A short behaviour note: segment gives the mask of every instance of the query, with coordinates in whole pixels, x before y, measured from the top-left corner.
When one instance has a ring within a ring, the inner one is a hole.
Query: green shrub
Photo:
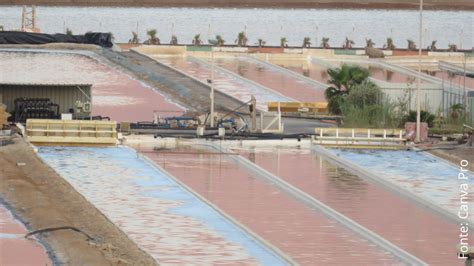
[[[426,122],[430,128],[435,126],[434,125],[435,115],[432,114],[426,111],[421,110],[423,111],[420,112],[420,121],[422,122]],[[417,112],[415,111],[410,111],[408,115],[405,117],[404,122],[416,122],[417,116]]]
[[[399,127],[402,122],[403,118],[399,117],[395,111],[395,106],[388,102],[381,104],[366,105],[362,107],[359,107],[346,102],[341,104],[341,108],[343,116],[342,123],[343,127],[355,128],[359,127],[368,128],[395,128]]]
[[[352,87],[346,99],[347,103],[357,107],[362,108],[365,106],[379,104],[382,97],[382,91],[378,86],[373,83],[369,81],[366,81],[361,84],[356,85]]]

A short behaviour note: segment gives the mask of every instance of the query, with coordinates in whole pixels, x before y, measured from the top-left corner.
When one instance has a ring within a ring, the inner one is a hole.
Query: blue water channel
[[[474,186],[474,176],[472,172],[465,173],[470,177],[466,180],[461,180],[457,178],[461,168],[424,152],[418,151],[399,150],[395,151],[377,150],[356,150],[330,149],[331,152],[361,167],[366,170],[375,174],[380,178],[390,181],[415,194],[420,195],[439,205],[448,211],[456,213],[459,207],[460,185],[466,182],[470,187]]]
[[[133,186],[133,191],[140,191],[140,197],[149,198],[149,197],[181,203],[178,207],[167,209],[171,213],[196,219],[220,235],[226,240],[242,247],[249,255],[257,260],[261,265],[285,265],[284,261],[271,250],[258,242],[245,232],[241,230],[205,203],[181,186],[159,169],[143,159],[138,157],[133,149],[125,147],[103,148],[77,147],[40,147],[38,151],[39,157],[70,183],[89,200],[99,193],[113,193],[113,187],[104,187],[103,191],[94,192],[97,180],[113,182],[113,179],[126,177],[127,182],[120,186]],[[126,204],[117,207],[126,209]],[[120,199],[113,204],[121,204]],[[129,210],[134,213],[139,210]],[[105,197],[100,194],[100,198]],[[166,234],[161,236],[166,238]]]

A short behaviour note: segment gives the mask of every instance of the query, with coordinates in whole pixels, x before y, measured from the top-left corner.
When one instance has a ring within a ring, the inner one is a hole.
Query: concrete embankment
[[[31,230],[62,226],[70,226],[80,229],[93,237],[94,241],[87,241],[86,237],[79,233],[71,230],[56,231],[38,235],[39,239],[44,242],[49,249],[53,263],[71,265],[114,265],[118,264],[131,265],[155,265],[155,261],[147,254],[141,250],[119,229],[113,224],[97,209],[75,190],[71,186],[71,185],[42,162],[36,155],[32,147],[21,138],[15,137],[12,144],[0,147],[0,198],[6,202],[11,209],[27,226]]]

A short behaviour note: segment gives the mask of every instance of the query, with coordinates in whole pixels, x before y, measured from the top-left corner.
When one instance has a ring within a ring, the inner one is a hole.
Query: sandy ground
[[[179,1],[173,0],[163,0],[159,1],[153,0],[56,0],[0,0],[0,5],[21,5],[26,4],[47,5],[70,6],[144,6],[167,7],[237,7],[241,8],[250,7],[281,8],[376,8],[385,9],[389,8],[400,9],[416,9],[420,2],[412,0],[363,0],[359,1],[351,0],[224,0],[183,0]],[[424,5],[425,9],[474,9],[474,1],[468,0],[425,0]]]
[[[57,231],[43,234],[40,238],[52,252],[52,259],[55,263],[71,265],[156,265],[155,261],[147,254],[140,249],[121,231],[91,204],[76,191],[67,182],[39,160],[36,156],[33,149],[22,139],[14,136],[14,144],[7,145],[0,148],[0,196],[8,205],[13,212],[23,221],[30,230],[35,230],[43,228],[61,226],[73,226],[91,235],[96,240],[88,241],[82,234],[69,230]],[[18,162],[26,163],[24,166],[17,166]]]

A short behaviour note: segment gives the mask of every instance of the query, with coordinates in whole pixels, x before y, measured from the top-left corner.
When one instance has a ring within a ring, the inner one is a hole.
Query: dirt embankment
[[[453,145],[449,146],[444,146],[436,147],[426,150],[434,155],[449,161],[455,165],[460,166],[462,160],[468,160],[468,165],[466,168],[473,172],[474,172],[474,147],[466,145]]]
[[[415,0],[363,0],[359,1],[353,0],[181,0],[179,1],[173,0],[76,0],[0,0],[0,5],[21,5],[26,4],[43,5],[66,6],[140,6],[167,7],[233,7],[242,8],[249,7],[282,8],[359,8],[388,9],[392,8],[397,9],[413,9],[418,8],[419,1]],[[424,0],[425,9],[456,9],[461,10],[465,9],[474,10],[474,1],[470,0]]]
[[[94,241],[88,241],[84,235],[71,230],[65,230],[43,233],[40,238],[52,252],[52,259],[56,264],[79,265],[153,265],[157,264],[149,255],[141,250],[121,231],[113,224],[98,210],[64,180],[38,158],[32,148],[22,138],[14,137],[14,143],[0,148],[0,199],[5,201],[15,214],[32,230],[36,230],[49,227],[70,226],[76,227],[93,237]],[[26,163],[23,166],[16,163]]]

